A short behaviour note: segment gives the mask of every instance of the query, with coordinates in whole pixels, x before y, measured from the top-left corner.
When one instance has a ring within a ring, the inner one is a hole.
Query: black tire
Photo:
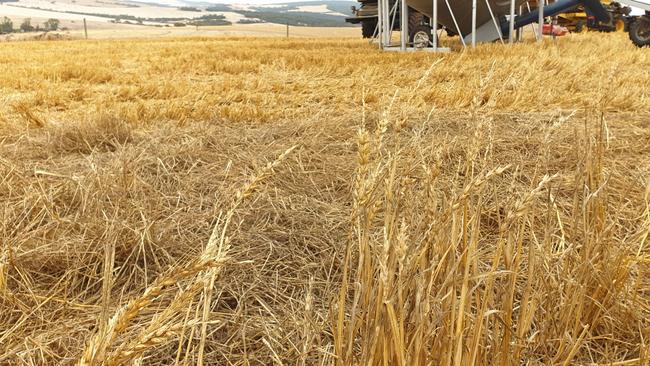
[[[410,43],[416,48],[421,48],[430,47],[433,39],[431,29],[429,25],[420,24],[411,29],[410,30]]]
[[[375,32],[377,25],[377,20],[375,19],[373,20],[367,20],[361,21],[362,31],[362,37],[365,38],[372,38]]]
[[[423,24],[424,22],[424,15],[416,10],[409,7],[408,20],[408,26],[409,34],[412,34],[412,30],[416,29],[418,26]]]
[[[639,47],[646,47],[650,46],[650,18],[646,16],[638,18],[633,22],[629,25],[629,37],[634,44]]]
[[[587,27],[584,21],[582,20],[578,20],[576,23],[574,32],[577,33],[581,33],[586,32],[587,28]]]

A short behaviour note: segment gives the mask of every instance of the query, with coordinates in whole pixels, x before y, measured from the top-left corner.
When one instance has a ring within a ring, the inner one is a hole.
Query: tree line
[[[42,24],[42,28],[40,24],[32,25],[31,18],[25,18],[18,28],[14,28],[14,24],[12,20],[5,16],[0,19],[0,34],[8,33],[21,32],[46,31],[55,31],[59,29],[60,23],[58,19],[51,18],[46,21]]]

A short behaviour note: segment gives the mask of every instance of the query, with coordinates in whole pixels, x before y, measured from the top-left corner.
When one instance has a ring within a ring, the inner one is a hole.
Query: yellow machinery
[[[628,16],[632,8],[620,4],[619,2],[610,0],[601,0],[601,2],[607,10],[612,16],[612,24],[605,24],[595,21],[594,17],[585,11],[585,9],[581,6],[576,7],[574,12],[563,13],[557,16],[557,24],[567,28],[570,32],[580,33],[590,31],[599,31],[604,32],[623,31],[627,30],[627,14]],[[531,7],[536,7],[536,1],[529,1]],[[554,2],[554,0],[548,0],[546,1]]]
[[[596,26],[591,17],[580,7],[576,12],[561,14],[558,18],[558,24],[567,27],[570,31],[579,33],[591,30],[611,32],[612,31],[622,31],[626,30],[626,16],[630,13],[631,9],[615,1],[607,0],[600,0],[606,8],[612,15],[612,25],[600,25]]]

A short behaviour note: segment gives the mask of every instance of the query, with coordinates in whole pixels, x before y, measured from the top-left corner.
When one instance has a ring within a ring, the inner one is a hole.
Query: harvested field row
[[[483,46],[474,51],[445,55],[380,53],[361,40],[208,39],[30,42],[0,44],[0,64],[12,70],[0,76],[0,364],[158,365],[179,364],[274,364],[509,365],[513,364],[644,365],[650,361],[650,103],[650,53],[633,48],[621,34],[574,36],[547,45]]]

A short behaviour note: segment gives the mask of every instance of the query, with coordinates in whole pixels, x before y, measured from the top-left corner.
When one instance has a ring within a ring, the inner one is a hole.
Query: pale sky
[[[181,6],[185,5],[189,3],[202,3],[227,4],[236,4],[257,5],[270,4],[287,3],[299,1],[311,1],[309,0],[136,0],[139,2],[151,3],[155,3],[173,6]],[[632,15],[641,15],[645,12],[641,9],[633,8]],[[314,0],[312,1],[318,2],[318,0]],[[350,0],[351,2],[355,2],[354,0]],[[646,1],[648,0],[641,0]]]
[[[184,5],[188,3],[202,3],[227,4],[247,4],[254,5],[271,4],[286,3],[300,1],[311,1],[309,0],[136,0],[139,2],[151,3],[155,3],[174,6],[180,6]],[[349,1],[354,2],[354,0]],[[318,2],[317,0],[314,2]]]

